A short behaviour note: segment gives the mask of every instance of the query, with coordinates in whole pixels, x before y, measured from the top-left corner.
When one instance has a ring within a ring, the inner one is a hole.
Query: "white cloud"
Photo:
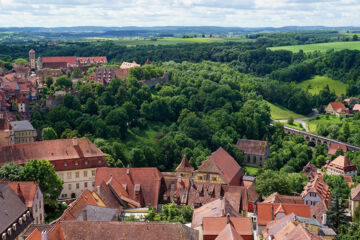
[[[157,26],[180,25],[206,25],[252,27],[300,25],[315,25],[338,26],[358,24],[357,14],[360,9],[360,2],[356,0],[220,0],[135,0],[131,1],[125,0],[9,0],[0,0],[0,27],[27,26],[41,26],[45,27],[94,25],[103,26]]]

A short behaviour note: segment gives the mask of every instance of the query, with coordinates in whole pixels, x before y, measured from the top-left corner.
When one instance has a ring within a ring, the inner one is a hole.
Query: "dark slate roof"
[[[244,175],[243,177],[243,181],[248,181],[255,182],[256,178],[255,176]]]
[[[13,130],[18,131],[32,131],[36,130],[34,128],[28,120],[23,120],[21,121],[11,121],[10,124]]]
[[[78,220],[84,221],[84,211],[86,210],[87,221],[112,221],[115,217],[118,211],[118,209],[104,207],[91,205],[87,205],[82,211],[83,214],[79,214],[79,216],[75,219]]]
[[[335,231],[331,228],[330,228],[327,226],[322,226],[319,230],[319,236],[336,236],[336,235]]]
[[[0,233],[4,231],[23,214],[27,209],[25,205],[19,198],[11,189],[6,182],[0,182]]]

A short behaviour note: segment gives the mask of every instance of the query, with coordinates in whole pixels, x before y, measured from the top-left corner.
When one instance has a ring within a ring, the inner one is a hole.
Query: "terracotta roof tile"
[[[204,217],[202,223],[204,237],[206,235],[219,235],[220,232],[226,227],[227,223],[227,217]],[[235,229],[238,234],[242,236],[252,236],[253,234],[252,223],[251,218],[245,217],[230,217],[230,222]]]
[[[103,181],[107,182],[110,178],[110,174],[119,183],[126,186],[126,190],[129,196],[129,198],[141,203],[141,206],[150,206],[156,209],[158,202],[160,193],[160,189],[162,178],[161,173],[155,168],[98,168],[96,172],[95,182],[95,186],[98,186]],[[135,192],[135,188],[136,184],[140,184],[141,188],[141,199],[137,199],[136,200],[137,196]]]
[[[77,139],[78,145],[74,147],[73,139],[63,139],[17,144],[6,146],[0,146],[0,166],[12,162],[18,164],[23,164],[33,159],[43,160],[44,159],[50,161],[55,167],[55,171],[60,171],[76,169],[91,168],[107,166],[104,155],[101,150],[96,147],[91,141],[86,138]]]
[[[322,240],[322,238],[321,237],[310,232],[306,229],[300,224],[296,226],[296,228],[291,231],[290,230],[284,239],[285,240]]]
[[[201,225],[204,217],[222,217],[227,216],[225,215],[229,213],[231,217],[241,217],[240,213],[237,212],[225,198],[220,199],[215,200],[204,205],[194,210],[193,214],[192,223],[192,228],[194,228]]]
[[[177,202],[179,204],[187,204],[188,202],[189,193],[190,185],[190,180],[186,178],[170,176],[164,176],[166,191],[164,191],[166,195],[169,199],[171,201]],[[178,199],[175,201],[174,196]]]
[[[303,193],[302,191],[301,195],[303,198],[309,193],[312,192],[318,194],[320,197],[325,203],[328,206],[331,200],[331,192],[329,187],[320,177],[316,177],[316,178],[308,182],[308,183],[304,188]]]
[[[345,105],[341,102],[331,102],[329,103],[336,112],[338,109],[344,110],[346,109]]]
[[[281,195],[277,192],[272,194],[262,202],[267,203],[281,203],[298,204],[304,204],[304,200],[302,197],[298,196],[291,196]]]
[[[26,207],[30,208],[33,207],[33,203],[35,196],[36,191],[38,187],[38,184],[35,182],[8,182],[8,186],[17,194],[19,188],[20,188],[23,199],[24,197]]]
[[[309,205],[299,204],[290,204],[268,203],[257,203],[258,224],[261,225],[265,225],[269,222],[275,219],[275,211],[278,210],[280,205],[282,205],[282,207],[281,207],[286,215],[293,213],[298,216],[306,217],[310,217],[310,207]]]
[[[236,145],[238,148],[246,154],[255,155],[265,156],[267,153],[267,148],[268,144],[267,141],[252,140],[246,139],[239,139]]]
[[[316,219],[319,223],[322,223],[323,219],[323,214],[325,214],[328,210],[327,206],[322,202],[317,202],[311,209],[311,216]]]
[[[217,150],[218,151],[213,152],[210,157],[202,163],[199,167],[197,171],[202,172],[212,172],[219,173],[226,181],[229,185],[240,185],[242,175],[241,168],[234,158],[221,147]]]
[[[97,57],[77,57],[77,60],[80,62],[78,63],[85,64],[92,64],[107,63],[107,60],[106,56],[101,56]]]
[[[353,108],[353,111],[360,111],[360,104],[355,104]]]
[[[344,176],[344,180],[347,182],[349,187],[350,187],[354,184],[353,180],[351,176]]]
[[[42,235],[40,231],[36,228],[35,228],[29,236],[24,239],[29,240],[41,240]]]
[[[181,162],[176,169],[176,172],[193,172],[194,170],[194,169],[190,163],[186,155],[184,155],[182,160]]]
[[[41,57],[41,62],[44,63],[57,63],[62,62],[66,63],[70,65],[76,65],[76,57],[74,56],[65,56],[63,57]]]
[[[180,223],[160,222],[104,222],[94,221],[90,222],[76,221],[60,221],[48,234],[48,240],[81,240],[85,239],[90,240],[96,240],[100,239],[105,240],[121,239],[142,240],[146,239],[169,240],[198,240],[198,231],[190,228]]]
[[[231,224],[227,224],[226,226],[219,234],[216,238],[215,240],[244,240],[241,235],[239,235],[235,229]]]
[[[359,183],[356,187],[351,189],[351,200],[360,201],[360,185]]]
[[[195,182],[191,180],[190,187],[188,195],[188,205],[193,206],[191,207],[201,206],[208,203],[220,198],[224,187],[222,184],[208,183],[210,182],[203,183],[199,182]]]
[[[324,169],[331,168],[335,170],[340,171],[345,174],[346,173],[348,172],[357,170],[355,164],[354,164],[350,161],[344,156],[341,155],[328,164],[324,166]]]
[[[345,154],[347,152],[347,148],[346,145],[334,143],[331,143],[328,151],[328,155],[334,155],[340,147],[342,149]]]

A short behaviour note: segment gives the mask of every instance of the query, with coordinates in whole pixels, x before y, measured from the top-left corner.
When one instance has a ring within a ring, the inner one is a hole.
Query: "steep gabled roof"
[[[308,183],[304,188],[303,192],[301,193],[301,197],[305,197],[308,193],[312,192],[318,194],[323,201],[325,202],[326,206],[328,206],[331,200],[331,192],[329,187],[320,177],[316,177],[316,178],[308,182]]]
[[[204,235],[217,235],[226,227],[227,223],[227,217],[204,217],[202,222],[203,232]],[[232,224],[237,233],[242,236],[251,236],[253,235],[252,224],[251,218],[245,217],[230,217],[230,224]]]
[[[309,205],[301,204],[289,204],[269,203],[257,203],[258,220],[258,224],[261,225],[265,225],[269,222],[275,219],[277,210],[282,212],[286,215],[293,213],[298,216],[305,217],[310,217],[310,207]]]
[[[8,182],[8,185],[17,195],[19,188],[24,199],[26,207],[30,208],[33,207],[33,203],[35,196],[36,191],[38,187],[38,184],[35,182]],[[40,187],[39,190],[40,192]]]
[[[262,202],[269,203],[281,203],[298,204],[304,204],[304,201],[302,197],[298,196],[291,196],[281,195],[277,192],[272,194]]]
[[[216,238],[215,240],[244,240],[244,238],[239,234],[237,232],[233,226],[232,224],[227,224],[226,226],[219,234]]]
[[[356,187],[351,189],[351,200],[356,201],[360,201],[360,185],[359,183]]]
[[[331,143],[328,151],[328,155],[332,155],[336,153],[339,148],[341,148],[345,154],[347,152],[347,148],[346,145],[335,143]]]
[[[184,155],[181,162],[178,166],[175,171],[178,172],[193,172],[194,170],[194,169],[190,163],[186,155]]]
[[[65,56],[63,57],[41,57],[41,62],[44,63],[66,63],[70,65],[76,65],[76,57],[74,56]]]
[[[201,172],[205,172],[216,173],[220,174],[229,185],[240,185],[242,173],[241,172],[241,168],[234,158],[221,147],[217,150],[217,151],[213,152],[199,167],[197,171]]]
[[[345,106],[342,102],[332,102],[328,103],[330,104],[332,108],[336,111],[340,109],[343,110],[345,110],[346,107]]]

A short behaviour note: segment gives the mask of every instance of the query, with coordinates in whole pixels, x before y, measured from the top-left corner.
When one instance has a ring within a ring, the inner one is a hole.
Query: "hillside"
[[[325,76],[316,76],[311,79],[302,82],[298,84],[298,85],[304,89],[309,89],[309,92],[313,95],[318,94],[322,88],[323,89],[326,85],[329,85],[330,90],[333,91],[334,90],[337,96],[338,95],[345,94],[346,92],[347,84],[344,83],[340,81],[335,80]]]
[[[305,117],[303,116],[304,115],[298,114],[290,110],[278,105],[275,105],[269,102],[266,103],[269,105],[271,112],[271,119],[274,120],[283,120],[288,119],[291,117],[293,117],[295,119]]]
[[[288,46],[272,47],[268,49],[275,51],[278,50],[286,50],[294,52],[300,52],[298,51],[302,50],[305,52],[309,52],[316,51],[325,52],[333,49],[336,51],[345,50],[343,49],[356,50],[360,50],[360,42],[356,41],[357,42],[337,42],[321,43],[317,44],[299,45]]]

